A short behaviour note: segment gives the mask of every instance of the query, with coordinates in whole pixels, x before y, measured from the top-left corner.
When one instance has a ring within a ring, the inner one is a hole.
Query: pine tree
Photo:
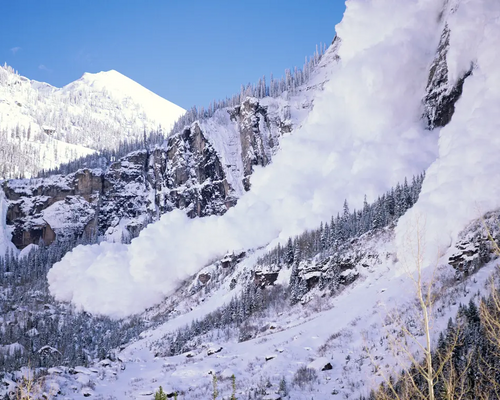
[[[160,386],[158,391],[155,394],[154,400],[167,400],[167,395],[163,390],[162,386]]]

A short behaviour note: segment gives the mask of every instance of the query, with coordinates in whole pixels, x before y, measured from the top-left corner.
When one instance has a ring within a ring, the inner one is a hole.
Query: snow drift
[[[360,208],[365,193],[370,201],[399,181],[425,170],[437,157],[437,134],[426,131],[421,116],[429,66],[440,38],[441,28],[438,17],[444,2],[433,0],[415,0],[404,2],[397,0],[349,0],[343,21],[336,27],[343,42],[339,50],[340,62],[328,66],[334,69],[332,78],[315,101],[315,108],[301,127],[281,141],[281,149],[270,166],[255,172],[252,178],[252,190],[241,198],[224,216],[190,220],[180,211],[171,212],[147,228],[129,245],[103,243],[98,245],[76,248],[53,267],[48,276],[51,291],[58,300],[70,301],[87,311],[121,317],[136,313],[157,302],[174,291],[179,282],[193,274],[210,260],[228,251],[251,248],[282,240],[315,226],[340,210],[346,197],[352,207]]]

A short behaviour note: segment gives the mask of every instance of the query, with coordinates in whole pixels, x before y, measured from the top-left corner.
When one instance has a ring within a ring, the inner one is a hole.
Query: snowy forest
[[[120,141],[127,140],[134,141],[142,138],[143,131],[158,127],[148,120],[143,109],[129,100],[122,104],[117,104],[113,97],[112,93],[108,93],[106,89],[98,90],[87,87],[83,84],[76,85],[73,89],[59,90],[47,84],[33,81],[21,76],[11,66],[5,65],[0,68],[0,89],[3,96],[2,104],[6,106],[13,102],[17,105],[18,113],[11,116],[12,112],[0,118],[0,126],[17,129],[18,126],[27,130],[33,125],[30,129],[48,130],[53,138],[69,144],[77,145],[96,150],[111,149],[117,146]]]
[[[460,304],[458,313],[455,318],[450,318],[446,330],[440,332],[436,347],[432,353],[432,370],[416,361],[409,369],[402,371],[400,375],[391,376],[377,389],[372,391],[368,397],[363,396],[358,400],[434,399],[438,400],[457,399],[471,400],[482,399],[488,399],[492,400],[500,398],[499,384],[500,380],[500,361],[499,357],[500,345],[498,333],[498,325],[500,321],[499,304],[500,292],[493,288],[491,293],[487,296],[476,295],[474,300],[470,300],[468,304]],[[428,383],[429,371],[433,371],[431,377],[434,382],[433,388],[434,394],[430,395]]]
[[[81,155],[94,152],[81,147],[69,145],[43,133],[35,133],[31,131],[30,127],[26,128],[18,126],[14,128],[0,128],[0,164],[0,179],[13,178],[20,178],[36,176],[44,165],[56,165],[60,163],[65,163],[82,156]]]
[[[47,84],[33,81],[21,76],[9,66],[5,65],[0,70],[0,179],[33,177],[43,170],[48,170],[90,154],[106,150],[123,149],[124,144],[130,143],[133,148],[137,147],[136,142],[143,143],[145,131],[161,130],[161,124],[151,120],[141,106],[126,97],[122,99],[103,88],[99,89],[79,80],[62,89],[55,88]]]

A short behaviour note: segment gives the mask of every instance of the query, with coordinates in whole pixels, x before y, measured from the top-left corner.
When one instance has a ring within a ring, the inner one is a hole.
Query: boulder
[[[207,350],[207,356],[210,356],[214,354],[218,353],[222,351],[223,347],[212,347]]]
[[[331,363],[327,358],[323,357],[316,359],[307,365],[307,368],[316,370],[317,371],[325,371],[333,369],[333,367]]]
[[[211,276],[210,274],[206,274],[202,273],[203,274],[199,274],[198,279],[200,282],[201,283],[204,285],[209,282],[210,278],[211,280]]]

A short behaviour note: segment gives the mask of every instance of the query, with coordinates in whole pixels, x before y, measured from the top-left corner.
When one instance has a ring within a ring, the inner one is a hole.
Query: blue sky
[[[201,1],[195,0],[102,0],[17,0],[3,3],[0,15],[0,63],[6,62],[28,78],[46,82],[59,87],[79,78],[83,73],[114,69],[133,79],[163,97],[183,107],[208,105],[211,100],[223,98],[239,91],[240,85],[257,81],[261,75],[280,77],[286,68],[301,67],[305,56],[311,55],[320,42],[330,44],[335,34],[335,25],[341,20],[345,7],[343,0],[254,0],[250,1],[232,0]]]

